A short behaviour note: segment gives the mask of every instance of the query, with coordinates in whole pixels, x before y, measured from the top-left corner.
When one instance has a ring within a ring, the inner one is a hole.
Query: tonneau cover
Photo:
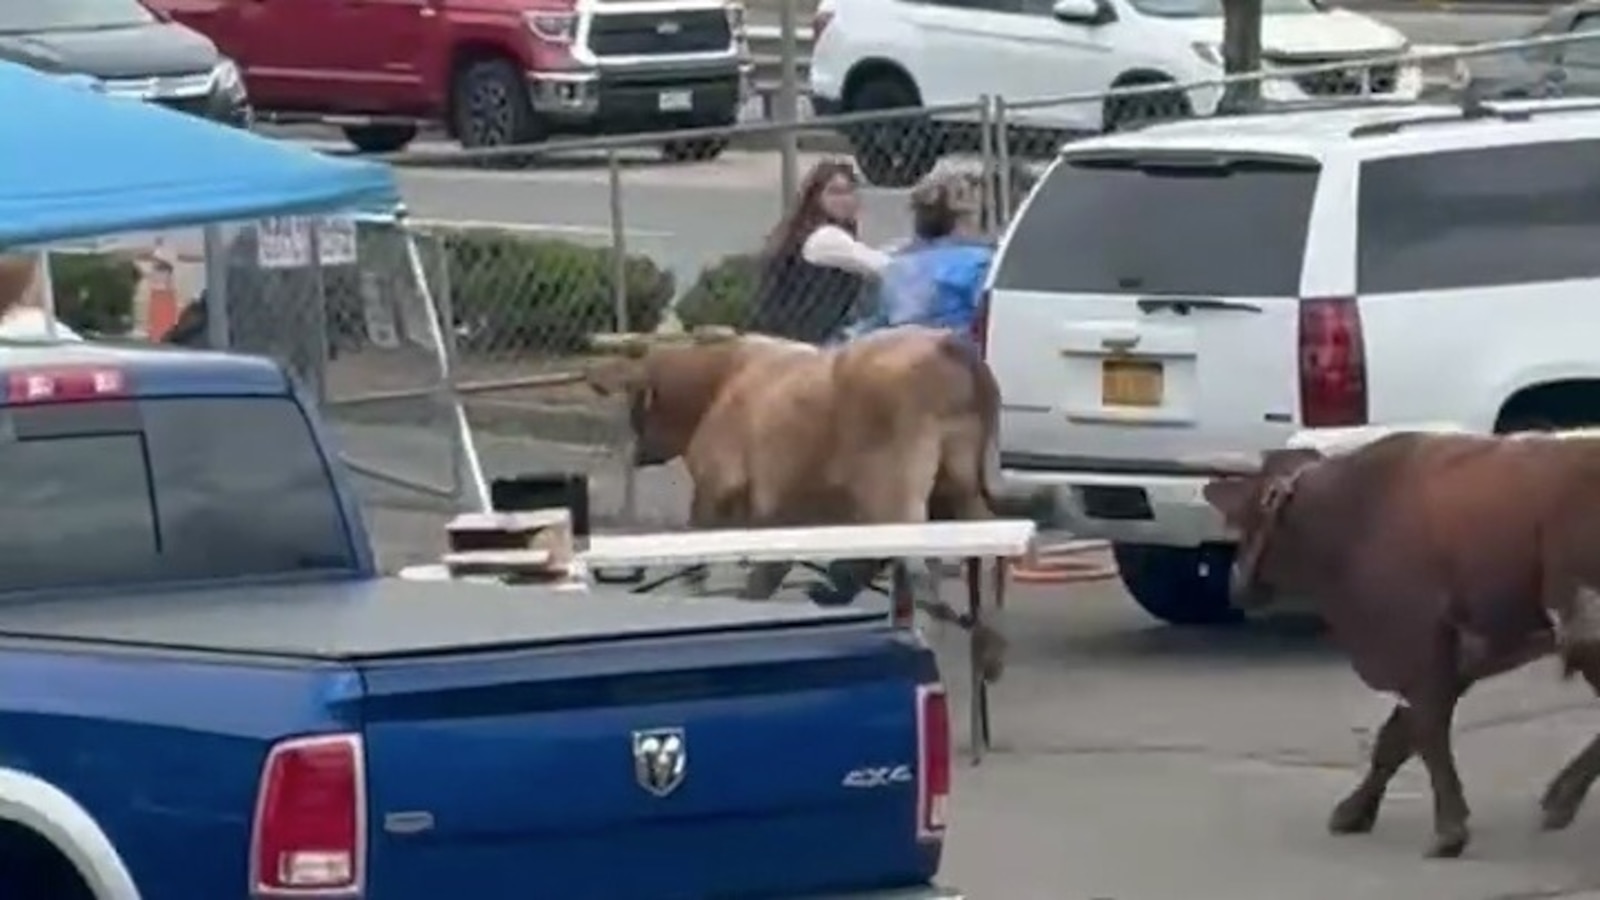
[[[382,579],[351,582],[201,589],[38,600],[24,603],[0,601],[0,637],[100,642],[157,649],[313,658],[337,661],[714,632],[863,623],[884,618],[879,611],[826,609],[799,603],[741,601],[736,599],[638,595],[603,587],[584,593],[529,586],[416,582]]]

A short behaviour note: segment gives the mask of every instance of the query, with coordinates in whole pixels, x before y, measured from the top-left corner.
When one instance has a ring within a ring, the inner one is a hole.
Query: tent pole
[[[209,348],[216,350],[229,350],[231,329],[229,320],[228,283],[228,273],[233,262],[229,259],[229,247],[221,224],[209,224],[203,228],[204,282],[204,305],[207,329],[206,343]],[[243,226],[254,229],[254,223]]]
[[[50,267],[50,251],[41,249],[38,253],[38,259],[36,269],[36,285],[39,292],[46,318],[46,337],[53,341],[58,339],[55,298],[53,280]]]
[[[455,440],[459,445],[466,470],[466,482],[472,493],[471,502],[476,510],[486,512],[492,509],[487,482],[460,394],[456,389],[453,362],[447,345],[439,310],[415,236],[402,209],[396,213],[395,224],[403,233],[409,266],[425,308],[429,331],[436,357],[439,376],[448,398]]]

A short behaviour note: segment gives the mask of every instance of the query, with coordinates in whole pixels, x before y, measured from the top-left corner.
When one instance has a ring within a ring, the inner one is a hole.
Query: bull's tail
[[[1001,397],[997,380],[976,346],[964,335],[952,332],[942,337],[939,347],[942,354],[964,367],[971,377],[972,402],[979,417],[983,448],[975,478],[991,511],[995,509],[1001,486],[1001,470],[998,438]]]

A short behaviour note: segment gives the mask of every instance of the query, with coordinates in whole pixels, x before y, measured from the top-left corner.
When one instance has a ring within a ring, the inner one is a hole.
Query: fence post
[[[311,288],[313,292],[311,312],[315,327],[310,343],[311,363],[307,375],[315,379],[314,393],[319,409],[325,409],[328,401],[329,343],[329,318],[322,258],[321,237],[321,217],[314,217],[309,220],[308,235],[310,259],[309,264],[312,270]]]
[[[788,215],[798,192],[798,143],[797,139],[798,91],[796,20],[795,0],[779,0],[780,49],[779,120],[785,127],[779,132],[781,161],[780,187],[782,194],[781,215]]]
[[[1000,196],[997,206],[1001,217],[999,225],[1003,229],[1011,217],[1011,201],[1012,197],[1010,139],[1004,96],[998,96],[993,99],[993,110],[994,132],[996,136],[996,156],[998,192]]]
[[[995,136],[993,132],[993,98],[986,94],[980,97],[979,137],[981,174],[980,183],[981,187],[980,200],[982,211],[980,226],[986,233],[997,230],[999,184],[995,156]]]
[[[203,227],[204,297],[207,330],[206,343],[211,349],[224,350],[231,346],[228,293],[230,259],[229,248],[220,224],[210,224]],[[254,228],[253,224],[245,224],[242,228]]]
[[[630,332],[633,328],[628,307],[627,280],[627,264],[628,260],[621,165],[617,151],[613,149],[608,154],[608,172],[613,269],[612,274],[613,295],[616,330],[620,333]],[[623,492],[621,515],[626,522],[635,522],[637,509],[637,479],[634,464],[631,428],[625,427],[621,457],[622,467],[621,477]]]

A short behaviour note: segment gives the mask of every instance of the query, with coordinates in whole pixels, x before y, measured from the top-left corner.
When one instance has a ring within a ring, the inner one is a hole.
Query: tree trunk
[[[1241,73],[1259,72],[1261,68],[1261,25],[1263,10],[1262,0],[1223,0],[1224,12],[1224,32],[1222,50],[1225,71],[1229,76]],[[1247,111],[1259,105],[1261,98],[1260,79],[1250,79],[1239,83],[1230,84],[1225,91],[1218,112],[1234,113]]]

